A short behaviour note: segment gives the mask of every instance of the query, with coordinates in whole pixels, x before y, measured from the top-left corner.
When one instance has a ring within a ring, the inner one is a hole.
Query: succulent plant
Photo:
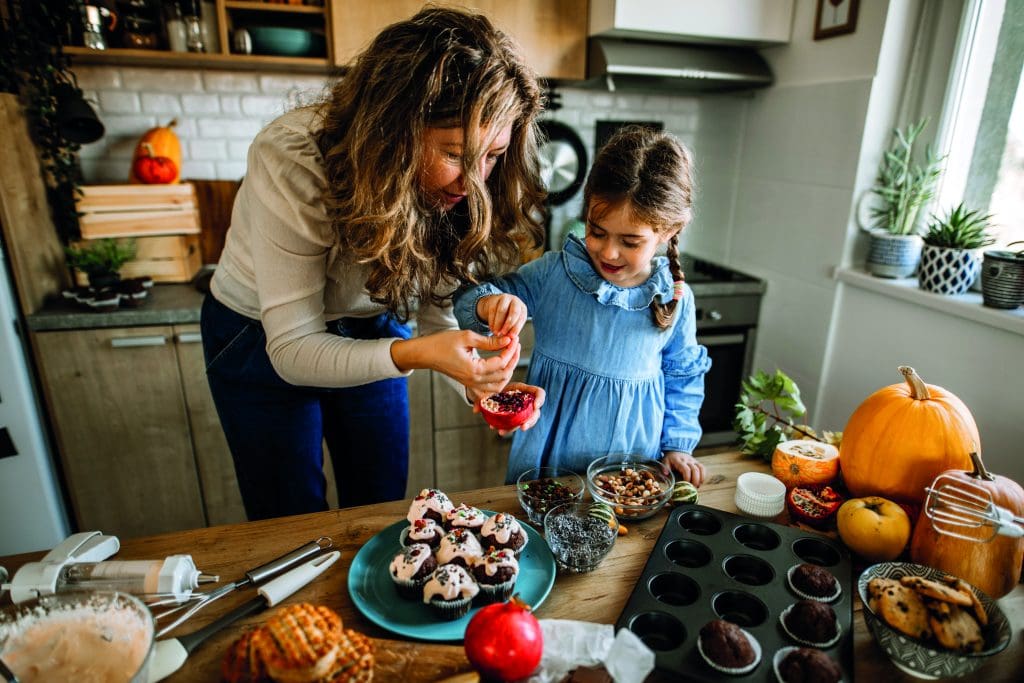
[[[894,129],[892,145],[884,154],[875,183],[871,191],[879,197],[879,204],[870,208],[871,227],[896,235],[919,235],[919,211],[932,197],[942,170],[943,157],[937,157],[930,146],[926,147],[924,164],[917,164],[913,158],[914,148],[918,138],[928,122],[927,118],[909,126],[904,130]]]
[[[64,247],[68,266],[91,275],[115,274],[126,262],[134,258],[136,251],[134,240],[127,240],[122,243],[114,239],[107,238],[94,241],[81,243],[77,246]]]
[[[979,210],[968,210],[962,202],[942,217],[933,217],[923,238],[925,243],[932,246],[968,250],[989,246],[995,241],[988,231],[992,214],[984,214]]]

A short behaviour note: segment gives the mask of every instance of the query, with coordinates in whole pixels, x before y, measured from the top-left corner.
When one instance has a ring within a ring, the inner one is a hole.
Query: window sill
[[[1024,308],[1020,307],[1014,310],[999,309],[983,306],[981,293],[971,291],[963,295],[951,296],[936,294],[920,289],[916,278],[892,279],[874,277],[862,269],[841,268],[836,271],[836,279],[840,282],[919,305],[950,315],[959,317],[1024,336]]]

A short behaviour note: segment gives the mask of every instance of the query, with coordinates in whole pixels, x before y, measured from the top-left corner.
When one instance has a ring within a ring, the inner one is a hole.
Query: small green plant
[[[779,369],[772,375],[759,370],[743,382],[740,403],[736,404],[736,410],[733,425],[742,442],[742,454],[759,456],[766,461],[770,461],[777,445],[784,441],[792,439],[807,439],[838,445],[843,433],[826,431],[820,438],[814,429],[805,424],[798,424],[797,419],[805,417],[807,411],[800,397],[799,388],[793,380]]]
[[[129,240],[121,241],[111,238],[92,241],[85,246],[74,246],[64,247],[68,266],[86,273],[90,278],[109,275],[116,275],[119,269],[128,261],[135,257],[136,249],[135,240]]]
[[[914,147],[928,122],[926,118],[915,124],[909,125],[905,130],[895,129],[893,133],[894,139],[890,147],[884,154],[872,192],[878,196],[881,202],[870,208],[871,227],[897,235],[919,235],[919,211],[932,197],[941,174],[944,157],[937,157],[930,146],[926,146],[924,164],[914,162]]]
[[[934,217],[923,238],[926,244],[936,247],[970,250],[988,246],[994,243],[994,238],[989,235],[988,230],[992,218],[992,214],[983,214],[977,210],[967,210],[962,201],[958,206],[952,209],[943,217]]]

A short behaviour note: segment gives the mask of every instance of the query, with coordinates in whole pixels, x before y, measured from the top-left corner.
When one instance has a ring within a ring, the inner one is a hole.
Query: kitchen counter
[[[112,328],[155,325],[199,323],[200,311],[204,295],[191,284],[155,284],[143,304],[137,308],[122,307],[110,312],[95,312],[77,303],[62,299],[51,299],[37,312],[26,317],[28,328],[34,332],[79,329]]]
[[[374,680],[431,681],[471,670],[461,646],[403,641],[364,618],[350,600],[347,590],[348,569],[357,550],[376,533],[404,517],[409,501],[403,501],[134,539],[124,539],[116,559],[153,559],[179,553],[190,553],[200,569],[228,581],[242,577],[245,571],[320,536],[330,536],[342,553],[342,559],[322,576],[286,601],[325,604],[339,612],[345,625],[370,635],[375,641],[377,662]],[[648,520],[631,524],[629,534],[619,537],[611,553],[593,573],[558,576],[549,598],[535,611],[538,618],[560,618],[614,624],[639,577],[668,514],[663,512]],[[988,682],[1017,681],[1024,656],[1024,587],[1020,586],[999,602],[1010,620],[1014,636],[1009,648],[981,667],[971,678]],[[703,457],[710,479],[701,489],[700,503],[735,513],[733,498],[737,476],[747,470],[768,471],[767,464],[729,452]],[[236,623],[204,643],[169,681],[218,680],[222,654],[245,628],[267,619],[267,611]],[[870,636],[856,605],[854,617],[854,653],[856,680],[915,681],[897,670]],[[503,486],[451,494],[453,500],[492,510],[505,510],[521,515],[513,486]],[[254,591],[241,589],[197,614],[173,635],[190,633],[251,598]],[[13,574],[22,563],[42,557],[43,552],[0,558],[0,564]],[[656,672],[648,681],[669,680]]]

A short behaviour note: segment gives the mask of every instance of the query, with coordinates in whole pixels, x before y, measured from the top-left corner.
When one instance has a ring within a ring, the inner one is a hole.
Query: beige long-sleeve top
[[[353,386],[404,375],[391,360],[390,347],[397,339],[363,340],[346,339],[326,332],[326,322],[342,317],[372,317],[384,312],[385,308],[371,301],[364,287],[370,269],[346,257],[322,201],[327,183],[323,168],[323,160],[312,136],[317,124],[313,110],[305,109],[287,113],[269,124],[256,136],[249,150],[247,174],[236,196],[226,243],[210,286],[218,301],[244,316],[261,320],[266,333],[268,354],[277,373],[289,383],[307,386],[334,387]],[[419,335],[457,327],[450,305],[442,308],[423,302],[416,314]]]

